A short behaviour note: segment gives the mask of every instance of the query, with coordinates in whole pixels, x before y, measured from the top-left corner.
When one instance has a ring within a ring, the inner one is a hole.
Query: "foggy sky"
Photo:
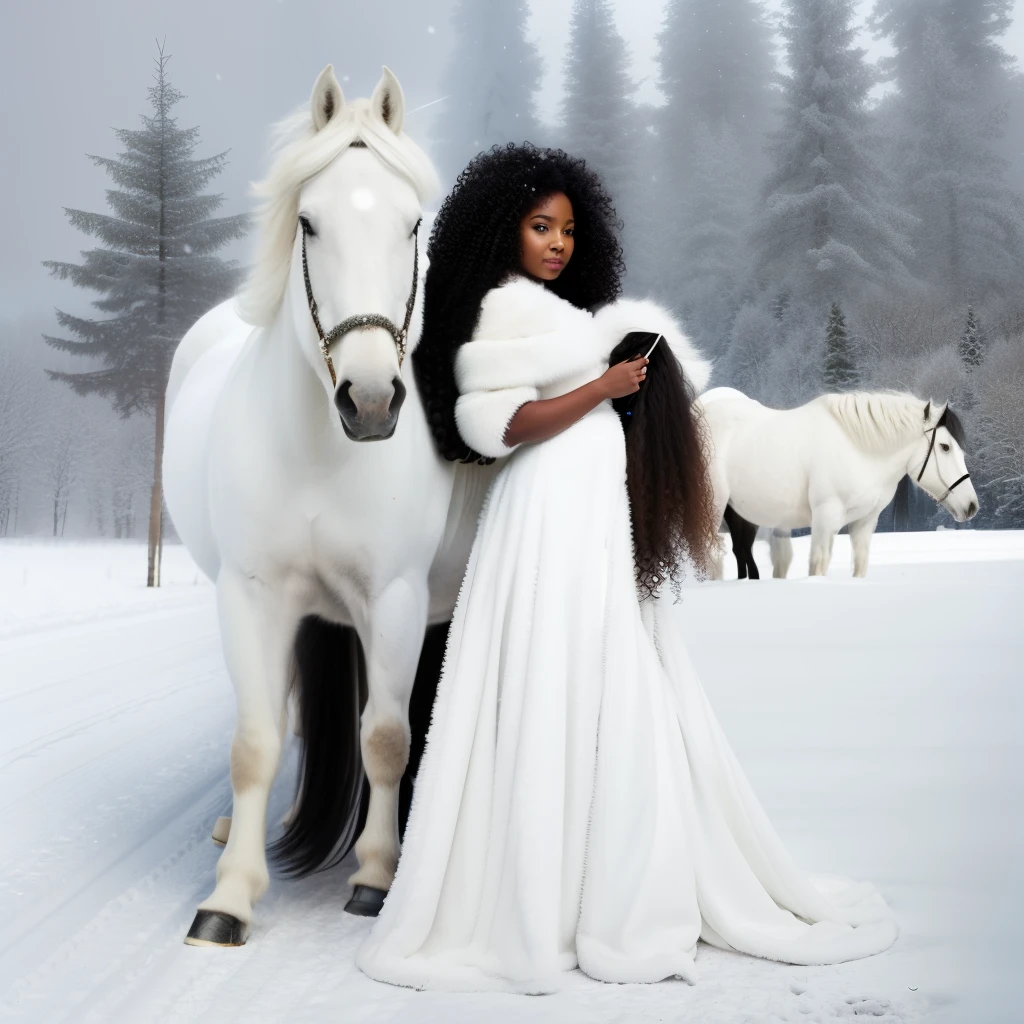
[[[228,168],[210,187],[225,194],[224,215],[249,209],[248,183],[263,174],[268,126],[307,98],[318,71],[332,61],[347,96],[369,95],[385,62],[400,78],[409,111],[440,98],[439,81],[453,45],[448,16],[455,0],[301,0],[232,0],[223,3],[206,0],[37,0],[33,3],[5,4],[0,20],[0,106],[6,146],[0,173],[0,321],[47,312],[55,305],[79,313],[88,311],[91,294],[52,279],[40,262],[45,259],[76,261],[92,240],[67,225],[64,205],[104,213],[109,177],[85,158],[87,153],[113,157],[119,151],[111,127],[138,128],[152,74],[156,38],[166,38],[169,79],[187,97],[176,107],[181,127],[201,127],[200,158],[230,148]],[[530,35],[537,43],[546,68],[537,106],[543,119],[553,123],[559,115],[562,67],[567,56],[570,0],[531,0]],[[632,53],[638,100],[658,104],[654,37],[661,20],[662,0],[621,0],[616,4],[617,24]],[[1016,0],[1014,24],[1002,43],[1019,61],[1024,53],[1024,0]],[[408,133],[425,142],[438,104],[408,115]],[[865,32],[860,42],[872,59],[889,51]],[[224,252],[245,262],[253,245],[251,237]],[[769,9],[778,12],[781,0],[768,0]],[[871,0],[860,0],[861,11],[870,11]]]

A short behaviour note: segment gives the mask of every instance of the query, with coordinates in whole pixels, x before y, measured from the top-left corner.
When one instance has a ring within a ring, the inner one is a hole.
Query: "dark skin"
[[[509,423],[503,439],[507,446],[544,440],[569,427],[606,399],[613,399],[637,392],[645,377],[648,360],[641,355],[612,366],[600,377],[562,396],[528,402],[519,408]],[[574,248],[574,223],[572,206],[565,193],[557,193],[542,200],[525,215],[520,223],[521,251],[521,270],[537,281],[554,281],[568,263]]]

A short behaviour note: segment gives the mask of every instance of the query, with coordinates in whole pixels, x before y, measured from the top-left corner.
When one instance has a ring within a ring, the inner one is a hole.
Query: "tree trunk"
[[[55,539],[58,535],[59,496],[55,494],[53,504],[53,536]]]
[[[160,574],[162,554],[162,459],[164,436],[164,415],[165,397],[162,392],[157,401],[155,413],[156,418],[153,481],[152,487],[149,524],[148,563],[147,587],[156,587],[160,585]]]

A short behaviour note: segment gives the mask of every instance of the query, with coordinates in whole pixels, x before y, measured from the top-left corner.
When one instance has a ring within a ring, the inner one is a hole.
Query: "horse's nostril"
[[[357,410],[354,402],[350,394],[352,380],[345,380],[340,384],[336,390],[334,398],[334,403],[340,414],[344,417],[354,418],[357,414]]]
[[[390,416],[397,416],[406,396],[406,388],[400,377],[393,377],[393,386],[394,392],[389,409]]]
[[[973,517],[976,513],[978,509],[978,505],[975,501],[971,501],[968,506],[967,513],[967,518],[969,519]]]

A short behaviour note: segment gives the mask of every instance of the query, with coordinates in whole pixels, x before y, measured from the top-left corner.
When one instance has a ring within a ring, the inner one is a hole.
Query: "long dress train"
[[[694,981],[697,938],[717,946],[796,964],[833,963],[874,954],[891,945],[898,930],[886,905],[871,885],[809,877],[791,860],[753,793],[718,724],[667,609],[671,597],[637,602],[622,431],[617,415],[607,400],[562,433],[514,452],[491,483],[452,622],[446,657],[396,878],[356,962],[377,980],[419,988],[545,992],[558,988],[561,973],[576,967],[598,980],[654,982],[675,975]]]

